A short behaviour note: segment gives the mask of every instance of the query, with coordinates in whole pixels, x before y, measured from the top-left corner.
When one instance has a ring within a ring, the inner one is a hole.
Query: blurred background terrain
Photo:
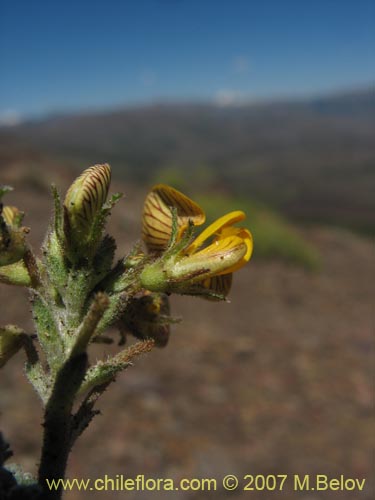
[[[26,211],[25,224],[31,227],[30,242],[39,249],[51,215],[50,183],[56,183],[62,195],[79,171],[94,163],[110,162],[113,172],[113,190],[126,195],[114,211],[108,231],[117,238],[119,258],[140,238],[142,203],[151,184],[165,182],[189,194],[204,207],[210,220],[236,208],[247,212],[247,224],[254,236],[254,255],[248,266],[236,274],[229,303],[214,303],[191,297],[172,297],[172,312],[184,321],[174,326],[169,345],[138,360],[106,393],[98,406],[102,410],[72,453],[68,477],[98,477],[118,474],[168,478],[222,477],[228,474],[323,474],[367,479],[364,492],[278,492],[274,498],[373,499],[374,401],[374,297],[375,260],[373,242],[375,215],[375,105],[373,55],[375,46],[373,2],[316,2],[314,6],[290,0],[280,3],[235,2],[237,9],[229,9],[227,2],[192,3],[147,1],[147,16],[131,2],[110,2],[105,10],[95,2],[82,2],[76,9],[69,1],[63,9],[37,1],[34,10],[23,1],[2,7],[0,46],[4,76],[0,84],[0,182],[16,188],[4,201]],[[42,429],[40,404],[22,374],[23,357],[20,353],[0,373],[0,426],[24,469],[36,472]],[[29,331],[33,330],[25,291],[0,286],[1,323],[18,323]],[[212,493],[127,493],[127,498],[248,498],[248,492],[228,493],[222,490]],[[113,346],[93,346],[92,361],[117,349]],[[69,500],[106,496],[102,493],[66,493]],[[267,498],[266,492],[251,492],[254,499]],[[108,498],[122,498],[125,492],[113,493]]]

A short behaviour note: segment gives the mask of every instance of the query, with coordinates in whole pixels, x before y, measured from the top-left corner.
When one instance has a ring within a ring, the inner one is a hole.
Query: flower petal
[[[238,263],[232,270],[232,272],[236,271],[242,267],[250,260],[253,250],[253,240],[250,231],[244,228],[228,227],[222,229],[222,230],[218,235],[217,240],[218,240],[232,236],[237,236],[241,238],[244,242],[247,248],[246,254],[243,257]]]
[[[233,211],[221,217],[211,224],[198,235],[197,237],[187,249],[187,253],[195,252],[195,250],[202,246],[204,242],[212,236],[219,233],[223,229],[232,225],[240,221],[245,219],[246,216],[244,212],[240,211]]]
[[[170,272],[171,278],[175,279],[179,281],[184,280],[189,280],[192,282],[197,282],[203,279],[223,274],[228,274],[232,272],[232,269],[237,268],[237,264],[242,261],[247,252],[247,246],[243,239],[237,236],[229,236],[229,237],[216,241],[198,252],[184,257],[176,263],[175,263]]]
[[[172,215],[171,208],[177,209],[177,218],[180,235],[185,231],[190,221],[197,226],[203,224],[205,220],[205,215],[202,209],[188,197],[173,188],[162,184],[158,184],[152,188],[151,192],[147,195],[144,206],[142,232],[143,239],[150,251],[162,251],[168,246],[172,231]]]

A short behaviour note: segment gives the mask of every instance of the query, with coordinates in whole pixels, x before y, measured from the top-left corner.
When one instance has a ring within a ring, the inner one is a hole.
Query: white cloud
[[[6,126],[10,127],[15,126],[21,123],[22,121],[22,116],[15,110],[11,109],[7,109],[5,110],[0,110],[0,126]]]
[[[221,89],[216,92],[214,100],[218,106],[229,106],[241,104],[244,100],[244,96],[242,92],[237,90],[231,89]]]

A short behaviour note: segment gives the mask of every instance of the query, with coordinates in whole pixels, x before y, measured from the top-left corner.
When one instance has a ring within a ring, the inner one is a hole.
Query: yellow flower
[[[183,248],[178,248],[178,253],[169,255],[164,262],[163,257],[158,261],[144,270],[140,278],[145,288],[156,291],[179,291],[183,293],[199,293],[199,290],[212,292],[213,296],[226,296],[230,289],[232,278],[232,273],[244,266],[250,259],[253,247],[251,234],[247,229],[233,226],[245,218],[244,211],[233,211],[218,219],[204,230],[192,241],[188,240]],[[168,248],[172,235],[173,209],[176,213],[178,230],[177,243],[181,242],[190,224],[197,226],[203,224],[205,220],[205,214],[199,206],[180,192],[168,186],[160,184],[153,188],[146,198],[143,219],[143,239],[150,252],[163,252]]]

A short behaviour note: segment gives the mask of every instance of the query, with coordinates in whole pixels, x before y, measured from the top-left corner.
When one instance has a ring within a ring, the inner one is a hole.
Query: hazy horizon
[[[0,113],[0,127],[11,127],[19,125],[23,123],[48,119],[56,117],[72,116],[77,115],[90,115],[123,112],[132,110],[162,106],[199,106],[236,107],[264,105],[283,103],[290,103],[307,102],[319,99],[334,98],[354,94],[366,93],[374,91],[374,86],[371,81],[362,85],[347,87],[339,87],[318,92],[295,94],[277,94],[253,98],[250,96],[244,96],[240,99],[230,95],[210,99],[206,98],[157,98],[153,98],[132,102],[120,102],[114,105],[102,106],[78,107],[55,109],[34,114],[29,114],[21,115],[10,110]]]

